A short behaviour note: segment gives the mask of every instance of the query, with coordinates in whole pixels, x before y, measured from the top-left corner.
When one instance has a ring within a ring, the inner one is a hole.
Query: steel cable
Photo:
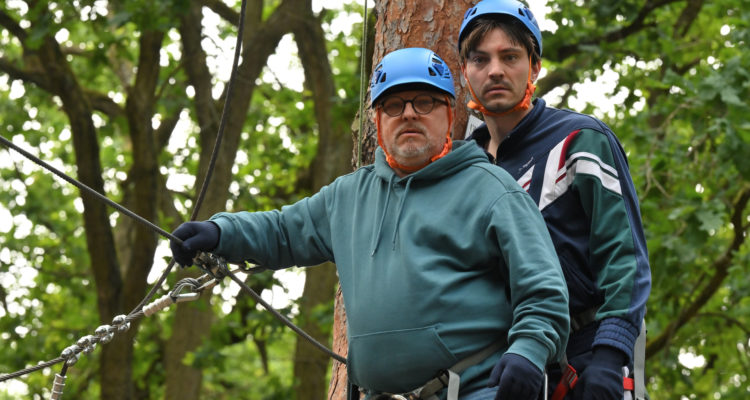
[[[18,152],[28,159],[48,170],[68,182],[82,190],[94,196],[101,201],[107,204],[149,228],[150,228],[169,239],[182,243],[182,240],[172,235],[151,222],[133,212],[103,195],[90,187],[66,174],[20,147],[16,145],[0,134],[0,141],[6,146]]]
[[[227,93],[218,131],[207,171],[197,198],[195,206],[191,214],[191,222],[196,219],[206,194],[208,185],[213,173],[228,118],[228,111],[238,66],[244,31],[244,18],[246,10],[246,0],[242,0],[236,44],[232,70],[227,86]],[[89,193],[101,201],[114,208],[172,241],[182,244],[182,240],[112,200],[81,182],[64,173],[0,135],[0,142],[85,192]],[[321,344],[262,299],[259,295],[228,270],[228,275],[255,300],[296,333],[308,341],[326,354],[340,362],[346,364],[346,359]],[[124,321],[128,323],[144,316],[143,307],[163,284],[174,266],[176,260],[172,259],[163,273],[148,293],[134,309],[127,316]],[[10,374],[0,375],[0,382],[15,378],[43,369],[67,360],[63,357],[59,357]],[[67,372],[67,363],[62,369]],[[365,19],[368,12],[365,8]]]
[[[19,377],[42,369],[52,366],[61,362],[65,361],[65,358],[60,357],[44,362],[42,362],[32,367],[17,371],[13,373],[1,375],[0,378],[0,382]]]
[[[314,346],[332,358],[344,364],[347,362],[345,358],[337,354],[304,331],[297,326],[286,317],[273,308],[270,304],[265,301],[252,289],[241,280],[234,275],[231,271],[227,271],[227,275],[245,291],[257,302],[260,304],[275,316],[279,320],[290,328],[300,336],[307,340]]]

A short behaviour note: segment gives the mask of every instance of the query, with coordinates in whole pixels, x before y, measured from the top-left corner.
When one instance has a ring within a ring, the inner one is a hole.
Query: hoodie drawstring
[[[375,234],[373,238],[371,256],[372,257],[378,249],[381,237],[384,221],[386,217],[391,195],[394,176],[391,176],[388,182],[385,204],[378,225],[377,223]],[[411,183],[413,182],[413,176],[408,176],[406,183],[404,193],[399,203],[396,215],[395,225],[392,237],[392,249],[395,250],[397,237],[400,224],[400,220],[403,210],[405,201],[409,191]]]
[[[413,180],[413,176],[408,176],[406,185],[404,193],[399,203],[394,231],[392,241],[392,250],[395,250],[397,236],[398,234],[400,219],[403,209],[404,204],[409,191],[410,186]]]
[[[376,228],[375,234],[373,238],[371,257],[373,256],[377,249],[379,245],[382,228],[385,217],[386,216],[392,189],[391,189],[394,176],[393,174],[388,181],[386,198],[385,203],[380,220]]]

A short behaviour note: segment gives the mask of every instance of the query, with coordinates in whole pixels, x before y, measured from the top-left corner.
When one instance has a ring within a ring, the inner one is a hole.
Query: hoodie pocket
[[[347,367],[350,379],[360,387],[381,392],[402,393],[416,389],[437,375],[439,371],[453,366],[458,360],[448,348],[440,337],[435,326],[414,329],[389,331],[350,337]]]

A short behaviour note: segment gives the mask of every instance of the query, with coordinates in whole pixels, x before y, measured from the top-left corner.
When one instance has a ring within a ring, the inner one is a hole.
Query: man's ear
[[[534,83],[537,79],[541,69],[541,60],[531,65],[532,70],[531,73],[531,79]]]

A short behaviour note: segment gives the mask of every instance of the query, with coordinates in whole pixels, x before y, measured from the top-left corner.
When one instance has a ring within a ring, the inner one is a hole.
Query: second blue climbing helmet
[[[460,52],[462,42],[471,30],[472,23],[478,18],[484,16],[510,16],[522,22],[535,38],[538,50],[538,56],[541,57],[542,51],[542,37],[540,28],[535,18],[529,8],[518,0],[482,0],[473,7],[470,8],[466,11],[459,33],[458,47]]]

